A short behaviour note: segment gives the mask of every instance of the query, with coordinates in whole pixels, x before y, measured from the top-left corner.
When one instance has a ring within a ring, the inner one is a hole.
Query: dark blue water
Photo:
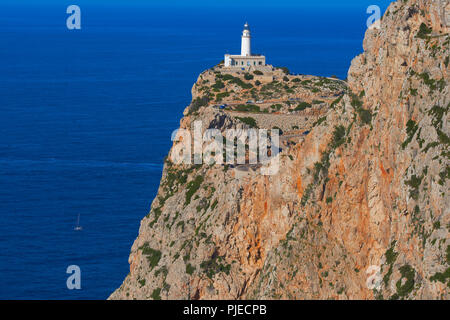
[[[0,299],[104,299],[121,284],[129,269],[127,260],[131,246],[138,233],[139,222],[147,213],[158,186],[162,168],[162,161],[171,145],[170,134],[177,127],[184,108],[190,101],[190,90],[199,73],[223,59],[223,53],[240,53],[240,35],[243,23],[248,19],[253,31],[253,49],[266,55],[269,63],[288,67],[292,72],[345,78],[351,59],[360,52],[367,15],[364,6],[340,13],[314,9],[285,11],[269,9],[250,10],[244,15],[235,10],[158,8],[105,8],[82,6],[82,31],[70,31],[65,28],[66,6],[32,7],[0,7]],[[82,274],[82,290],[67,290],[66,285],[66,267],[74,264],[80,266]],[[82,233],[73,230],[79,213],[81,217]]]

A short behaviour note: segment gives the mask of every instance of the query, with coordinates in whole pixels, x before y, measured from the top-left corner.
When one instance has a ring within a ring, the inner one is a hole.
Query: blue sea
[[[147,214],[158,187],[162,169],[162,163],[171,145],[170,138],[191,98],[190,90],[199,73],[221,61],[224,53],[239,53],[241,28],[247,20],[252,30],[254,51],[266,55],[269,64],[288,67],[293,73],[345,77],[352,58],[361,52],[367,17],[365,5],[356,5],[350,9],[299,7],[289,10],[270,7],[241,9],[221,7],[135,6],[82,6],[82,30],[66,29],[66,4],[44,6],[0,5],[0,299],[105,299],[120,285],[129,271],[128,257],[132,243],[138,234],[140,220]],[[68,265],[78,265],[81,270],[81,290],[69,290],[66,286]],[[79,214],[82,231],[73,231]]]

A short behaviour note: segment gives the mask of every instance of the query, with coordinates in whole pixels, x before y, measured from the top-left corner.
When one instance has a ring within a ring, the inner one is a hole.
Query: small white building
[[[241,51],[241,55],[231,55],[227,54],[225,55],[224,64],[225,67],[248,68],[253,67],[254,69],[258,69],[258,67],[262,67],[266,66],[266,60],[265,56],[261,55],[251,55],[251,34],[250,29],[248,23],[246,23],[242,34]]]

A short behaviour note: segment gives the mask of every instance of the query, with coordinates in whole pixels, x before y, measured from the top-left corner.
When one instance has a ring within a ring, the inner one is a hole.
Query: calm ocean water
[[[190,90],[199,73],[223,59],[223,53],[240,53],[240,35],[244,22],[248,20],[253,31],[253,49],[266,55],[270,64],[289,67],[292,72],[345,78],[351,59],[360,52],[367,17],[364,6],[340,13],[318,9],[279,11],[271,9],[250,10],[244,15],[235,10],[156,8],[118,8],[82,7],[82,31],[69,31],[65,28],[66,6],[28,7],[0,7],[0,299],[104,299],[120,285],[129,270],[128,257],[131,246],[138,233],[139,222],[147,213],[158,186],[164,157],[170,148],[170,133],[177,128],[184,108],[190,101]],[[66,268],[73,264],[81,266],[82,290],[67,290],[66,285]],[[82,233],[73,230],[79,213],[81,217]]]

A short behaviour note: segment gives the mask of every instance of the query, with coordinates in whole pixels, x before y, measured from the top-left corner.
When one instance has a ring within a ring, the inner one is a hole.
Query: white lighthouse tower
[[[242,33],[241,51],[241,55],[235,55],[225,54],[224,63],[225,68],[234,68],[235,71],[237,68],[247,70],[254,69],[258,69],[263,70],[266,65],[266,60],[265,56],[258,54],[251,54],[251,36],[249,24],[245,23],[243,32]]]
[[[251,38],[250,29],[248,23],[246,22],[244,26],[243,35],[242,33],[241,52],[241,56],[251,56]]]

